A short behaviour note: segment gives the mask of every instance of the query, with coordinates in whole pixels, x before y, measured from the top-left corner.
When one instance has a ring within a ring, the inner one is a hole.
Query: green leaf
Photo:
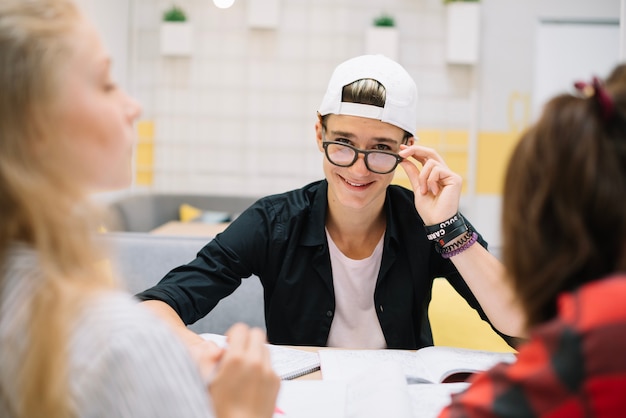
[[[383,27],[394,27],[395,25],[395,21],[393,17],[387,14],[381,14],[380,16],[376,17],[373,21],[374,26]]]
[[[167,22],[185,22],[187,19],[185,14],[183,10],[177,6],[172,6],[170,9],[166,10],[163,14],[163,20]]]

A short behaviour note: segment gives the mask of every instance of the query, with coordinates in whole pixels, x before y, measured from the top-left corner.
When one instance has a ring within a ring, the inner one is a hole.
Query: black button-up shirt
[[[171,271],[155,286],[137,295],[142,300],[157,299],[165,302],[177,312],[186,324],[193,323],[209,313],[221,299],[232,293],[246,277],[257,275],[264,287],[264,307],[268,341],[275,344],[326,346],[335,308],[333,281],[325,224],[327,209],[327,181],[321,180],[294,191],[262,198],[241,214],[230,226],[201,249],[196,259]],[[485,320],[485,315],[475,298],[452,263],[442,258],[427,239],[422,220],[415,209],[413,192],[403,187],[392,185],[388,187],[384,209],[387,221],[382,260],[374,294],[375,308],[388,348],[414,349],[433,344],[427,313],[434,278],[445,277],[452,285]],[[486,247],[485,241],[480,236],[479,243]]]

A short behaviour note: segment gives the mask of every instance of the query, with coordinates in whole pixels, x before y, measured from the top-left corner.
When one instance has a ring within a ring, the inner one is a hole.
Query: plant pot
[[[453,64],[474,64],[478,63],[479,57],[480,33],[480,3],[476,2],[453,2],[446,5],[447,31],[447,62]]]
[[[374,26],[367,29],[365,36],[365,54],[382,54],[393,60],[398,61],[399,41],[399,33],[396,27],[382,27]]]
[[[191,56],[193,45],[193,34],[192,25],[187,22],[162,22],[161,27],[161,54],[165,56]]]

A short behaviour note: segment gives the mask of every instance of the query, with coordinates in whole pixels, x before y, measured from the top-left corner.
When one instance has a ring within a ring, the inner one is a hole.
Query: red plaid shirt
[[[572,293],[562,294],[558,301],[558,314],[556,318],[538,327],[532,332],[530,340],[520,348],[517,361],[513,364],[500,364],[488,371],[474,377],[471,385],[465,392],[452,396],[452,403],[441,412],[440,418],[511,417],[540,417],[563,418],[590,417],[626,417],[626,275],[620,275],[587,284]]]

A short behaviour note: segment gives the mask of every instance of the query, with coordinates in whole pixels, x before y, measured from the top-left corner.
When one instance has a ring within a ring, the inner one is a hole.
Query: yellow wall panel
[[[468,163],[467,152],[447,152],[442,155],[444,160],[450,169],[455,172],[465,177],[467,174],[468,167]]]
[[[136,126],[138,138],[140,142],[149,141],[153,141],[154,137],[154,125],[153,121],[147,120],[143,120],[137,122]]]
[[[476,194],[501,194],[502,190],[505,172],[512,151],[519,137],[519,132],[480,132],[478,136],[476,174]],[[425,130],[417,131],[418,144],[433,148],[441,155],[452,170],[466,178],[468,173],[468,152],[469,132],[460,130]],[[393,184],[399,184],[410,188],[410,183],[403,170],[398,168],[394,177]],[[466,182],[464,182],[463,192],[466,192]]]
[[[136,148],[136,155],[135,159],[138,169],[152,169],[153,167],[154,160],[153,143],[139,143]]]
[[[476,188],[476,194],[502,194],[505,173],[511,153],[518,140],[519,133],[515,132],[481,132],[478,137]]]
[[[136,126],[138,141],[135,152],[135,183],[139,185],[151,185],[153,182],[154,158],[154,123],[150,120],[144,120],[137,122]]]
[[[468,131],[453,130],[445,131],[444,142],[446,146],[454,146],[467,147],[468,143],[469,136]]]
[[[468,166],[467,157],[468,156],[467,149],[469,138],[468,131],[460,130],[423,129],[417,131],[418,144],[435,149],[442,157],[446,163],[451,169],[465,178],[467,175]],[[410,183],[403,169],[397,168],[396,172],[392,183],[411,188]],[[465,193],[465,184],[463,190]]]
[[[136,170],[135,177],[135,184],[140,185],[152,185],[153,181],[153,174],[152,170],[147,171],[145,170]]]
[[[440,144],[441,144],[442,140],[442,134],[443,134],[441,130],[418,130],[416,134],[418,139],[417,144],[424,146],[433,148],[437,149]]]

